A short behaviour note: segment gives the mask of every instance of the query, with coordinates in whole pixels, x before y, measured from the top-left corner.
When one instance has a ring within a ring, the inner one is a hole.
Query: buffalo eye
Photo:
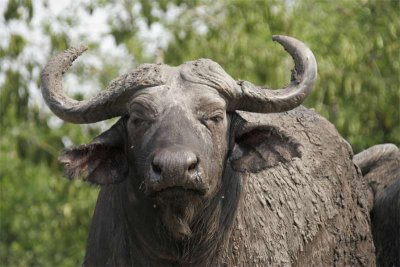
[[[148,126],[151,122],[151,121],[146,119],[134,116],[129,118],[131,119],[129,120],[131,124],[132,124],[136,127],[141,127]]]
[[[208,116],[203,117],[201,121],[202,121],[203,124],[208,125],[215,125],[219,124],[223,121],[225,117],[223,113],[217,112],[219,113],[215,113]]]
[[[215,123],[219,123],[224,120],[223,116],[219,115],[214,115],[216,116],[213,116],[207,119]]]

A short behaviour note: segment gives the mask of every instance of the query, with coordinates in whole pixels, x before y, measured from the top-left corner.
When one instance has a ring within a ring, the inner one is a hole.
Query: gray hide
[[[317,66],[312,52],[301,42],[291,37],[273,36],[293,57],[295,66],[289,86],[276,90],[269,90],[244,81],[235,81],[215,62],[205,59],[188,62],[176,67],[160,64],[145,64],[113,81],[108,88],[89,100],[78,101],[65,96],[62,86],[62,77],[74,59],[84,51],[84,47],[72,48],[52,58],[42,73],[42,93],[51,110],[63,120],[75,123],[89,123],[119,116],[120,120],[109,130],[97,137],[89,144],[67,149],[60,159],[65,164],[70,178],[82,175],[84,179],[101,187],[90,231],[84,265],[89,266],[353,266],[371,266],[375,264],[374,251],[369,225],[368,202],[365,195],[367,184],[353,164],[351,147],[339,135],[332,124],[312,111],[299,106],[308,95],[316,78]]]
[[[353,165],[351,148],[346,141],[342,139],[332,124],[314,112],[301,106],[291,111],[283,113],[264,115],[245,112],[239,112],[240,116],[255,125],[276,128],[280,133],[283,141],[299,145],[298,155],[283,163],[278,163],[259,171],[247,171],[238,173],[242,184],[241,194],[231,232],[226,234],[224,243],[220,245],[221,250],[216,262],[208,263],[209,266],[375,266],[374,248],[370,228],[368,209],[368,200],[365,195],[367,184]],[[91,242],[97,241],[101,244],[112,244],[110,249],[115,248],[126,253],[126,248],[122,241],[130,232],[125,228],[126,218],[116,211],[116,207],[124,206],[126,202],[134,203],[136,199],[128,197],[131,191],[127,182],[102,187],[92,222],[102,223],[91,229]],[[263,149],[275,141],[273,136],[257,149],[263,156]],[[104,228],[112,226],[114,231],[106,236]],[[109,265],[120,265],[122,256]],[[231,170],[231,163],[226,167]],[[141,242],[135,239],[130,242]]]
[[[376,260],[378,266],[400,266],[400,150],[396,145],[390,144],[383,144],[374,146],[357,154],[354,158],[354,162],[360,167],[365,179],[369,184],[370,188],[370,211],[372,228],[372,232],[376,249]]]

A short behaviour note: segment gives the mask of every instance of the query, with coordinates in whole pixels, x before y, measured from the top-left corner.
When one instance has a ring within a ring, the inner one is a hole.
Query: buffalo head
[[[185,63],[177,67],[160,64],[146,64],[114,80],[108,88],[89,100],[78,101],[68,98],[62,91],[62,76],[77,57],[85,51],[84,47],[71,48],[51,59],[42,73],[42,92],[46,102],[52,111],[63,120],[74,123],[91,123],[115,117],[122,117],[112,128],[94,139],[90,144],[66,150],[60,160],[65,163],[70,178],[85,173],[86,180],[96,184],[107,185],[129,179],[129,185],[133,187],[132,198],[144,200],[152,207],[157,207],[162,222],[175,239],[181,239],[191,235],[190,225],[197,213],[205,208],[221,191],[223,177],[227,166],[237,171],[256,170],[274,161],[274,156],[261,155],[256,147],[263,140],[280,134],[271,134],[272,129],[260,129],[246,124],[235,111],[239,110],[263,113],[280,112],[290,110],[301,104],[309,93],[316,77],[316,63],[312,52],[302,43],[294,38],[274,35],[273,39],[283,45],[293,58],[295,63],[291,84],[283,89],[270,90],[259,87],[245,81],[235,81],[216,63],[207,59],[202,59]],[[285,139],[272,149],[278,157],[285,158],[285,153],[279,153],[279,146],[284,146]]]

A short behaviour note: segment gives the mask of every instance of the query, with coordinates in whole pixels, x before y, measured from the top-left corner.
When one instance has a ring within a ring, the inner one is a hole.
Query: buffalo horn
[[[295,68],[292,72],[291,84],[281,89],[271,90],[256,86],[246,81],[239,81],[238,84],[240,86],[241,92],[240,96],[235,100],[233,109],[253,112],[264,113],[281,112],[290,110],[300,105],[305,99],[310,92],[317,76],[317,66],[315,58],[312,52],[305,44],[294,38],[286,36],[275,35],[271,38],[275,41],[279,42],[292,57],[295,64]]]
[[[147,73],[151,72],[145,64],[141,67],[130,73],[121,76],[111,82],[107,88],[90,99],[80,101],[67,97],[63,91],[62,76],[69,68],[74,60],[82,54],[87,48],[83,46],[72,47],[63,52],[52,57],[47,64],[41,74],[41,89],[45,101],[51,110],[60,118],[66,121],[79,124],[96,122],[127,114],[127,109],[126,104],[129,99],[137,90],[147,87],[159,85],[163,82],[158,79],[153,79],[148,77]]]

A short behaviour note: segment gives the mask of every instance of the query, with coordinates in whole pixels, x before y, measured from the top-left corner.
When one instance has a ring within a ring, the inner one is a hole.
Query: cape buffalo
[[[206,58],[188,62],[176,67],[160,64],[145,64],[113,81],[108,88],[89,100],[77,101],[65,96],[62,87],[62,76],[85,48],[71,48],[51,59],[42,72],[42,93],[50,109],[63,120],[74,123],[90,123],[116,117],[121,118],[112,128],[98,136],[89,144],[68,149],[59,158],[66,166],[68,177],[83,176],[85,180],[101,186],[88,240],[84,266],[249,266],[288,265],[298,266],[313,265],[317,266],[374,265],[374,249],[370,232],[366,197],[360,192],[365,192],[367,185],[352,163],[352,150],[331,124],[314,112],[299,106],[309,93],[316,78],[317,68],[314,55],[303,43],[291,37],[273,36],[274,40],[280,43],[294,59],[295,64],[290,85],[276,91],[256,86],[246,81],[235,81],[216,63]]]
[[[376,247],[376,260],[378,266],[400,266],[400,149],[395,145],[389,144],[374,146],[358,154],[354,157],[354,161],[360,168],[365,178],[369,183],[373,196],[372,205],[370,205],[370,209],[373,239]]]

